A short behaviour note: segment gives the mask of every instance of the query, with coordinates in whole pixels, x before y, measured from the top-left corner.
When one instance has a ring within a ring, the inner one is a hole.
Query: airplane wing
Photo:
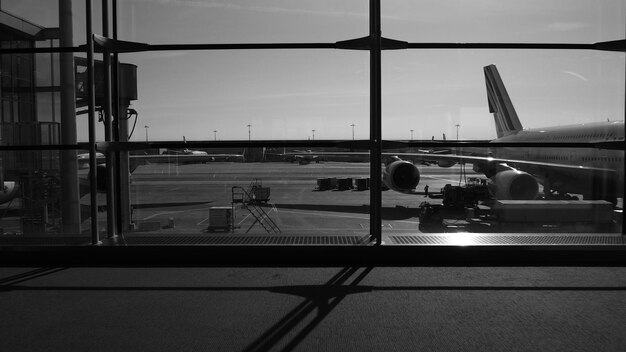
[[[457,154],[451,154],[449,148],[445,150],[421,150],[418,152],[388,152],[380,153],[384,156],[395,156],[402,158],[411,159],[428,162],[435,164],[442,162],[446,164],[459,164],[466,163],[478,165],[506,165],[504,167],[534,170],[538,174],[542,171],[547,169],[562,170],[565,172],[572,172],[578,170],[585,170],[582,172],[616,172],[612,169],[602,168],[565,164],[534,161],[508,159],[495,157]],[[369,156],[370,152],[316,152],[315,156]],[[292,152],[287,154],[297,156],[312,155],[307,153]],[[484,148],[480,149],[484,152]]]
[[[470,155],[450,154],[420,153],[394,153],[393,155],[400,157],[416,157],[423,160],[435,162],[442,161],[460,163],[483,164],[505,164],[513,167],[518,166],[521,168],[536,168],[537,170],[541,170],[549,168],[567,170],[565,171],[580,170],[592,170],[605,172],[616,171],[611,169],[590,167],[576,165],[533,161],[508,159],[495,157]]]
[[[590,193],[589,188],[598,185],[604,187],[608,186],[612,188],[617,187],[619,176],[617,170],[612,169],[578,165],[535,161],[509,159],[485,156],[449,154],[397,153],[396,157],[412,157],[432,163],[448,166],[466,163],[473,164],[475,171],[483,173],[489,178],[502,171],[509,170],[527,173],[534,177],[544,185],[548,184],[551,190],[567,193]]]

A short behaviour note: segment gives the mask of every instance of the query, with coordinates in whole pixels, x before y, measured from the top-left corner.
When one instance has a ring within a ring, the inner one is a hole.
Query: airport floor
[[[244,268],[27,268],[5,267],[0,269],[0,351],[421,351],[626,351],[626,267],[448,267]]]

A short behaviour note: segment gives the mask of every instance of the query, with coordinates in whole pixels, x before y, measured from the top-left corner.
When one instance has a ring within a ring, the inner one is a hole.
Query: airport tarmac
[[[169,163],[141,165],[131,174],[131,195],[133,231],[125,232],[126,239],[150,236],[168,236],[179,239],[185,236],[195,236],[203,241],[213,241],[218,236],[254,236],[265,239],[270,235],[281,235],[286,238],[301,236],[314,236],[328,238],[350,237],[349,243],[362,243],[370,234],[370,218],[369,214],[370,192],[366,190],[319,190],[317,181],[323,178],[351,178],[355,180],[369,177],[369,163],[331,162],[312,163],[307,165],[283,162],[248,163],[228,162],[213,162],[204,164],[192,164],[180,165]],[[419,213],[422,202],[438,205],[442,202],[441,198],[424,196],[424,187],[428,185],[430,194],[437,193],[446,185],[462,185],[471,178],[484,179],[484,175],[474,173],[469,167],[455,166],[448,168],[420,165],[421,180],[414,194],[405,194],[390,190],[382,191],[382,243],[408,244],[449,244],[449,240],[414,238],[427,232],[431,235],[444,232],[500,233],[504,235],[518,233],[574,233],[583,234],[620,233],[619,224],[609,231],[598,230],[594,225],[574,224],[568,227],[562,225],[525,228],[519,226],[503,228],[497,224],[492,228],[470,228],[462,213],[455,219],[446,219],[445,228],[420,226]],[[237,192],[249,188],[253,182],[270,192],[267,200],[251,211],[238,203],[233,203],[233,189]],[[209,217],[212,208],[234,209],[234,228],[217,223]],[[107,234],[106,194],[98,193],[98,220],[101,238]],[[18,233],[20,229],[20,217],[4,217],[1,222],[5,234]],[[259,224],[252,212],[264,211],[274,224],[273,228]],[[82,223],[84,236],[90,235],[90,218]],[[91,198],[87,195],[81,199],[81,207],[88,210]],[[499,244],[518,243],[517,238]],[[482,244],[493,244],[491,238]]]
[[[369,177],[369,163],[357,163],[323,162],[318,164],[299,165],[295,163],[216,163],[183,165],[165,164],[155,164],[140,166],[131,176],[131,202],[134,206],[133,220],[139,228],[153,229],[159,224],[157,232],[194,234],[205,233],[210,224],[209,211],[210,207],[228,207],[232,206],[233,186],[248,188],[253,181],[270,189],[270,197],[263,209],[272,219],[283,234],[365,235],[369,233],[369,191],[347,190],[342,191],[332,190],[321,191],[317,189],[317,179],[330,177],[355,179]],[[441,200],[427,198],[422,194],[427,184],[431,193],[437,192],[447,184],[458,185],[460,178],[460,167],[446,168],[424,166],[420,168],[421,180],[415,194],[404,194],[389,190],[383,192],[382,203],[383,231],[392,231],[396,233],[419,233],[418,206],[424,201],[440,204]],[[235,209],[235,234],[268,234],[258,223],[253,225],[255,218],[237,203]]]

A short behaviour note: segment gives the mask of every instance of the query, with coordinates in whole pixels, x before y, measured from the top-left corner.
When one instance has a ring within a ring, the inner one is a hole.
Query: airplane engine
[[[19,186],[17,182],[13,181],[5,181],[2,187],[0,187],[0,204],[4,204],[4,203],[8,202],[18,196]]]
[[[489,187],[490,192],[498,199],[505,200],[530,200],[535,199],[538,193],[539,189],[538,183],[534,177],[527,173],[515,170],[507,170],[496,173],[491,179]]]
[[[383,172],[383,182],[391,189],[403,193],[409,193],[413,191],[419,183],[420,175],[418,168],[410,162],[402,160],[397,160],[387,164],[387,165]]]
[[[436,162],[439,167],[445,168],[449,168],[453,166],[457,163],[456,161],[440,160]]]

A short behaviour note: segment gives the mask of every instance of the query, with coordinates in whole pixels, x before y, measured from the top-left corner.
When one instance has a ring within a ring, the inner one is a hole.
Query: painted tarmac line
[[[143,218],[141,219],[142,221],[149,220],[155,217],[162,215],[170,214],[174,214],[183,212],[202,211],[206,211],[206,208],[197,208],[195,209],[189,209],[183,210],[171,211],[159,212]]]
[[[196,226],[201,225],[204,223],[204,222],[209,220],[208,216],[207,218],[206,218],[203,220],[197,223]]]
[[[366,220],[370,218],[368,217],[349,216],[345,215],[329,214],[326,212],[311,212],[297,211],[285,210],[281,210],[281,213],[308,215],[320,216],[329,217],[346,218],[355,219]]]

